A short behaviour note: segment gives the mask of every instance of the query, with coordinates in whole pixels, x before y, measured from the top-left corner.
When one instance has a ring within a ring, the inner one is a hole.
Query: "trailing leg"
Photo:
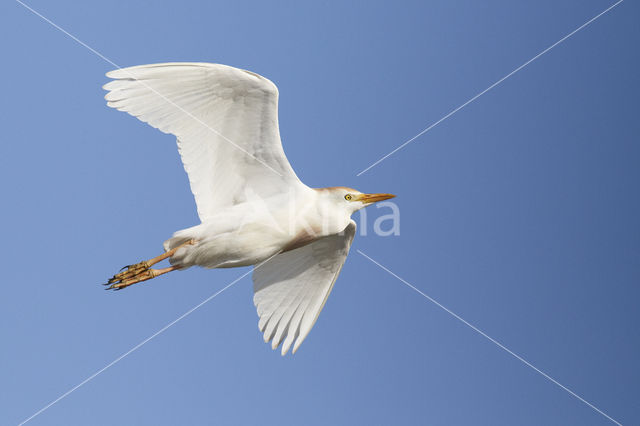
[[[123,267],[120,272],[114,275],[105,285],[111,285],[106,289],[112,289],[117,290],[139,282],[151,279],[163,274],[181,268],[177,265],[161,269],[149,269],[154,265],[174,255],[178,249],[184,246],[194,244],[194,240],[189,240],[181,244],[162,254],[151,259]]]
[[[160,269],[147,269],[141,272],[130,278],[120,280],[119,282],[115,283],[105,289],[109,290],[120,290],[134,284],[144,281],[149,280],[158,276],[165,274],[174,270],[180,269],[180,266],[174,265],[169,267]]]

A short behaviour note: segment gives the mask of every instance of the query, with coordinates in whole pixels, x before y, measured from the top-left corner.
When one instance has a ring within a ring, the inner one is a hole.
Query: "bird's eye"
[[[352,200],[352,196],[351,194],[347,194],[344,196],[345,200],[349,201]]]

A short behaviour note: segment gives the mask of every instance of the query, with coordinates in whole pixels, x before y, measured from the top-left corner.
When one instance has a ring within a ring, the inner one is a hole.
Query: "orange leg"
[[[153,270],[150,267],[174,255],[178,249],[184,246],[194,244],[195,240],[189,240],[164,253],[151,259],[123,267],[125,270],[114,275],[105,285],[111,285],[106,289],[120,289],[136,283],[147,280],[179,268],[179,266],[173,266],[168,268]]]

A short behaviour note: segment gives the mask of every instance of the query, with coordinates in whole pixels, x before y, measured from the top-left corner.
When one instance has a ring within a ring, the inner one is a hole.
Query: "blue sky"
[[[338,282],[313,331],[295,356],[282,357],[262,342],[252,301],[251,280],[246,278],[28,422],[33,425],[210,424],[604,425],[613,423],[355,252],[362,251],[623,424],[640,424],[640,286],[640,240],[638,80],[640,29],[638,4],[627,0],[365,174],[355,174],[614,3],[602,1],[458,1],[341,3],[251,2],[50,2],[34,0],[27,4],[119,65],[126,66],[165,61],[219,62],[251,70],[270,78],[280,89],[280,126],[285,151],[298,175],[311,187],[345,185],[369,192],[394,192],[401,211],[401,236],[358,236]],[[2,295],[0,299],[0,424],[18,424],[248,270],[189,269],[114,294],[98,286],[122,265],[154,256],[173,231],[197,224],[195,206],[172,138],[104,105],[102,86],[112,66],[17,3],[8,0],[0,5],[3,95],[0,99],[4,141],[0,146],[0,180],[3,194]],[[369,220],[385,212],[370,207]]]

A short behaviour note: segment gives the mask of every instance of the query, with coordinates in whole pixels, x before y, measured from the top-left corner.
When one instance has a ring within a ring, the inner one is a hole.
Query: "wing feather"
[[[254,286],[254,301],[259,317],[259,328],[264,334],[265,342],[272,341],[272,349],[277,348],[282,342],[282,355],[286,354],[293,344],[293,353],[295,353],[312,328],[325,304],[347,256],[356,228],[355,222],[351,221],[342,233],[322,238],[302,247],[280,254],[254,270],[253,276]]]
[[[200,219],[204,223],[222,208],[244,202],[251,196],[265,198],[285,190],[294,185],[302,185],[285,156],[280,139],[277,114],[278,102],[278,90],[271,81],[251,72],[219,64],[195,63],[163,63],[119,69],[106,74],[112,80],[103,87],[108,91],[105,97],[108,106],[126,112],[160,130],[176,136],[179,150],[196,202]]]

